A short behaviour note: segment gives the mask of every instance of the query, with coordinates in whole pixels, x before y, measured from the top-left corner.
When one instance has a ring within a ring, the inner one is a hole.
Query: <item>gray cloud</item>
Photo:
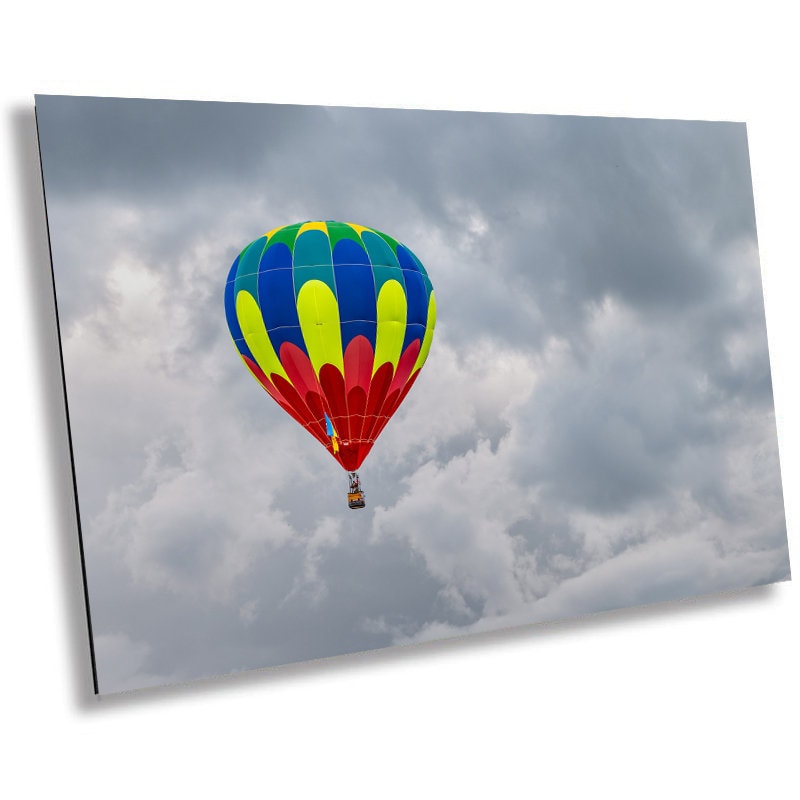
[[[114,691],[787,579],[789,569],[745,129],[742,124],[56,97],[36,99],[101,691]],[[245,374],[230,341],[220,303],[227,269],[241,247],[270,227],[308,218],[338,218],[370,224],[407,242],[427,265],[437,291],[439,324],[426,370],[363,467],[369,507],[356,515],[344,508],[342,470]]]

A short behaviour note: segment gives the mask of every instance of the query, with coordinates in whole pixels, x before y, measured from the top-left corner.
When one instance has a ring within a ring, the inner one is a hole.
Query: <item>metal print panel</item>
[[[111,693],[784,581],[790,574],[745,124],[735,123],[49,96],[37,96],[36,107],[97,690]]]

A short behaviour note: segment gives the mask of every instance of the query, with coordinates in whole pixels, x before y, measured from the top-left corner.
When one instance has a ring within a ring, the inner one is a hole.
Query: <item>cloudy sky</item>
[[[786,580],[789,566],[746,135],[744,124],[38,96],[36,102],[100,692],[113,692]],[[356,513],[346,509],[346,477],[336,462],[272,401],[244,369],[228,333],[221,299],[229,267],[243,246],[273,227],[308,219],[340,219],[378,228],[409,245],[424,263],[436,290],[438,317],[433,347],[422,375],[361,469],[369,507]]]

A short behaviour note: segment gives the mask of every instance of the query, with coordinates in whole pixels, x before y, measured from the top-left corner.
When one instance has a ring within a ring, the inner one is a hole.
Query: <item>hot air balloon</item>
[[[225,289],[225,309],[229,329],[243,362],[269,395],[328,450],[348,474],[348,503],[351,508],[364,508],[364,492],[357,472],[374,443],[415,382],[428,355],[436,322],[436,307],[432,284],[423,265],[409,248],[380,231],[352,223],[329,221],[307,221],[273,229],[246,246],[232,264]]]

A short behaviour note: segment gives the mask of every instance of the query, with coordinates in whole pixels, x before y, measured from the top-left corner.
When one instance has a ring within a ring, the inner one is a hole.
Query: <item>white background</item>
[[[790,548],[797,560],[797,490],[800,467],[800,391],[797,378],[798,198],[800,179],[796,27],[779,4],[669,3],[559,3],[557,12],[506,0],[478,6],[413,2],[382,7],[375,3],[261,5],[233,2],[178,11],[164,2],[121,7],[91,2],[20,7],[4,24],[0,69],[4,103],[0,232],[2,252],[2,503],[2,761],[0,795],[13,798],[73,794],[84,797],[547,797],[788,797],[798,793],[798,591],[790,584],[449,642],[352,657],[100,700],[92,696],[73,499],[33,119],[33,93],[51,93],[741,120],[748,126]]]

